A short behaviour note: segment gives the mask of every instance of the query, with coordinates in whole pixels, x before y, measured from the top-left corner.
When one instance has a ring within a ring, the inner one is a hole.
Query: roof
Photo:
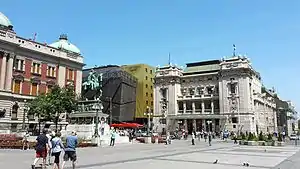
[[[204,72],[208,72],[219,71],[220,69],[220,60],[209,60],[211,61],[207,61],[191,63],[186,64],[187,67],[186,68],[184,71],[184,73],[193,73],[200,72],[198,73]]]
[[[12,26],[12,25],[10,21],[4,14],[0,12],[0,25],[5,26],[5,27]]]
[[[80,50],[74,45],[68,41],[67,35],[63,34],[62,36],[61,34],[59,40],[49,45],[49,46],[59,49],[67,50],[67,51],[75,53],[80,54]]]

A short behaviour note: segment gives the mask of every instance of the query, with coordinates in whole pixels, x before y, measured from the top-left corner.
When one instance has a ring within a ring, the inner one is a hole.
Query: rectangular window
[[[146,92],[146,97],[148,97],[148,92]]]
[[[150,70],[150,74],[152,74],[152,70]]]
[[[20,94],[21,82],[20,80],[15,80],[14,83],[13,93]]]
[[[153,106],[153,101],[151,101],[151,106]]]
[[[153,94],[151,92],[151,97],[153,97]]]
[[[146,75],[145,79],[148,80],[148,77]]]
[[[235,94],[236,92],[236,84],[230,84],[230,90],[231,94]]]
[[[56,77],[56,67],[52,66],[48,66],[47,69],[47,76],[50,77]]]
[[[38,84],[36,83],[32,83],[31,86],[31,95],[36,96],[38,95]]]
[[[33,62],[32,65],[31,69],[31,73],[37,74],[41,74],[41,64],[39,63]]]
[[[21,59],[16,59],[14,65],[14,69],[18,71],[25,71],[25,61]]]
[[[146,101],[146,105],[148,105],[148,101]]]
[[[232,123],[238,123],[238,121],[237,117],[233,117],[232,119]]]
[[[148,84],[146,84],[145,87],[148,88]]]
[[[148,72],[148,69],[146,68],[145,67],[145,71]]]
[[[72,69],[68,69],[68,75],[67,79],[70,80],[74,80],[74,70]]]

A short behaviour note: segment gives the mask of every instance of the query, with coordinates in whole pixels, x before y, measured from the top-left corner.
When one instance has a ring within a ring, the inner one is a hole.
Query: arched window
[[[13,120],[17,120],[18,115],[17,117],[19,106],[17,102],[16,101],[12,107],[12,111],[11,118]]]

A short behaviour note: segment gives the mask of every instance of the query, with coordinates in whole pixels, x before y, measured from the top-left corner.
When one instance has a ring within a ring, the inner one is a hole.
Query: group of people
[[[196,136],[200,142],[201,137],[202,139],[203,137],[206,143],[208,138],[209,147],[210,145],[211,147],[212,138],[214,137],[212,132],[204,132],[206,131],[197,132],[193,131],[192,134],[192,145],[195,145],[195,142]]]
[[[74,130],[70,135],[66,137],[66,146],[64,146],[64,145],[61,138],[61,133],[59,132],[53,132],[50,130],[44,129],[42,133],[37,137],[36,141],[37,141],[35,149],[36,151],[36,157],[32,165],[32,169],[35,169],[37,162],[41,159],[43,160],[42,165],[43,169],[44,168],[46,167],[47,155],[48,157],[48,163],[50,166],[51,158],[52,157],[54,157],[54,160],[53,169],[58,169],[62,168],[63,169],[67,161],[71,160],[73,169],[75,169],[75,163],[77,159],[76,150],[76,148],[78,144],[78,140],[76,132]],[[62,152],[63,151],[64,151],[63,162],[61,168],[60,165],[60,156]]]

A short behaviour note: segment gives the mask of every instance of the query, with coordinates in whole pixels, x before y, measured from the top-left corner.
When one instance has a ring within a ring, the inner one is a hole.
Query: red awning
[[[110,125],[111,127],[122,128],[120,127],[125,128],[136,128],[143,127],[143,125],[136,123],[121,123],[119,124],[114,124]]]

